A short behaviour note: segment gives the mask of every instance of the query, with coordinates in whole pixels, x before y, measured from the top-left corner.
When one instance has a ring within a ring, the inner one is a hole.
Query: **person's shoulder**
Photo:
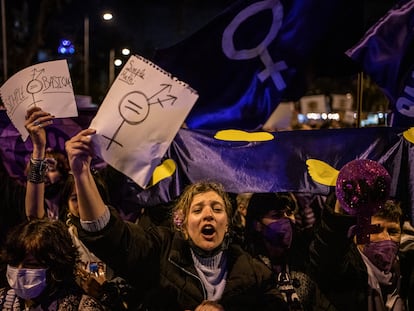
[[[129,227],[134,228],[138,227],[142,230],[148,234],[153,234],[161,236],[167,238],[171,238],[177,231],[174,230],[170,227],[162,225],[158,225],[150,222],[149,223],[140,221],[136,223],[125,221],[124,221]]]
[[[172,229],[172,228],[166,226],[153,224],[147,225],[142,226],[138,221],[138,224],[134,223],[127,224],[132,228],[140,228],[138,232],[144,233],[144,238],[153,242],[157,244],[166,246],[171,244],[174,240],[182,238],[181,232]],[[134,229],[131,230],[134,231]]]
[[[104,307],[94,298],[90,296],[83,294],[85,295],[82,295],[79,305],[78,310],[89,311],[103,311],[104,309]]]
[[[230,261],[236,262],[240,265],[249,266],[249,270],[250,269],[257,272],[260,271],[263,273],[267,274],[272,271],[267,267],[263,261],[250,254],[249,252],[243,249],[240,245],[234,243],[229,246],[228,252]]]
[[[81,293],[76,292],[68,295],[60,299],[59,307],[58,311],[71,310],[94,311],[104,311],[105,309],[100,302],[91,296]]]
[[[239,257],[241,258],[245,258],[248,260],[256,260],[255,256],[254,256],[247,250],[241,245],[239,243],[235,243],[233,242],[234,243],[230,243],[228,247],[228,253],[229,253],[231,257],[235,258]]]
[[[58,311],[74,310],[93,311],[104,311],[105,309],[99,301],[91,296],[87,295],[76,283],[67,283],[64,288],[59,289],[54,297],[55,301],[51,301],[49,305],[54,305],[57,301],[58,307]]]

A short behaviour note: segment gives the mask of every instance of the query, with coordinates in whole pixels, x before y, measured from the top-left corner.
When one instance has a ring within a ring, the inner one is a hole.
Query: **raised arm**
[[[74,178],[78,201],[80,219],[84,221],[92,221],[97,219],[105,213],[106,207],[101,197],[90,169],[90,165],[93,154],[92,142],[91,135],[95,135],[95,130],[91,129],[85,129],[80,132],[67,141],[65,146],[68,155],[69,163]]]
[[[28,131],[33,145],[33,149],[30,160],[28,172],[27,184],[25,198],[25,212],[27,218],[43,218],[45,215],[44,201],[45,185],[44,181],[47,165],[45,159],[46,137],[45,127],[53,123],[54,116],[44,111],[39,107],[33,107],[28,110],[26,116],[25,127]]]

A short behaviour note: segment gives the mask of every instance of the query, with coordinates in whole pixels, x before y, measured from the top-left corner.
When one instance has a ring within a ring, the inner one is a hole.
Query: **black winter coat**
[[[368,273],[364,262],[356,246],[351,237],[348,237],[348,231],[350,227],[356,224],[356,218],[352,216],[334,214],[331,208],[326,206],[323,211],[320,224],[316,230],[315,238],[310,247],[310,259],[311,273],[321,290],[337,310],[344,311],[352,310],[359,311],[368,311]],[[411,277],[413,268],[413,262],[406,262],[409,256],[400,254],[400,261],[402,279],[400,295],[404,299],[408,299],[408,295],[413,295],[413,278]]]
[[[141,299],[144,310],[166,310],[173,311],[194,310],[203,300],[207,299],[207,293],[195,269],[192,258],[189,243],[183,238],[181,233],[172,231],[168,228],[151,226],[145,229],[138,225],[123,221],[114,210],[111,210],[111,218],[108,224],[102,231],[94,233],[87,233],[83,231],[80,236],[88,248],[134,286],[141,290]],[[228,269],[227,280],[222,297],[219,302],[227,311],[234,310],[287,310],[287,307],[280,293],[277,289],[273,273],[262,263],[248,254],[237,245],[233,244],[226,250]]]

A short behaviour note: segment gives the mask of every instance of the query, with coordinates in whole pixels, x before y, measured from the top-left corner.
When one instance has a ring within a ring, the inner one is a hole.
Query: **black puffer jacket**
[[[310,259],[311,273],[321,290],[333,304],[337,310],[344,311],[352,310],[361,311],[368,311],[368,274],[366,266],[356,246],[351,237],[348,237],[348,232],[351,226],[356,225],[356,217],[350,216],[335,214],[330,207],[326,206],[323,211],[320,224],[317,228],[315,238],[310,247]],[[406,302],[409,295],[413,295],[413,280],[412,276],[413,262],[407,263],[407,254],[400,254],[401,280],[402,286],[400,290],[400,295]]]
[[[80,237],[93,252],[133,285],[141,290],[141,299],[146,310],[192,310],[207,298],[205,289],[195,270],[188,242],[182,238],[181,233],[172,231],[164,227],[149,227],[144,230],[141,226],[122,221],[113,209],[111,211],[111,218],[109,223],[102,231],[95,233],[81,232]],[[227,255],[228,271],[226,284],[220,303],[226,311],[235,310],[287,310],[286,304],[276,287],[274,275],[264,264],[253,258],[236,244],[228,246]]]

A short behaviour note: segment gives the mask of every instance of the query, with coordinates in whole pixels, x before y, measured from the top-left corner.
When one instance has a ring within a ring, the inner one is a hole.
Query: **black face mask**
[[[44,195],[46,199],[52,199],[56,197],[60,192],[62,189],[64,185],[64,182],[61,180],[58,181],[52,184],[47,185],[45,188],[45,193]]]

